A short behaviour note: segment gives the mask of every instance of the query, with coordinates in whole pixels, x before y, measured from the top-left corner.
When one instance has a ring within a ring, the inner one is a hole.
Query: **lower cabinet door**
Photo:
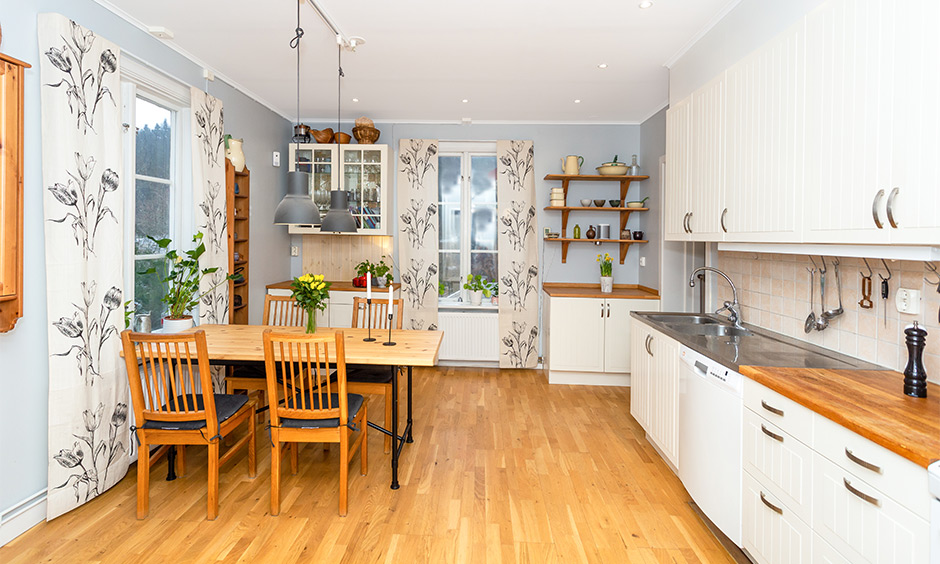
[[[821,564],[850,564],[852,563],[818,535],[814,533],[813,548],[813,552],[814,562]]]
[[[631,416],[649,433],[649,400],[650,394],[649,367],[652,356],[647,347],[651,332],[647,325],[633,318],[631,329],[631,353],[630,408]]]
[[[810,527],[785,506],[746,470],[743,474],[743,526],[742,531],[743,547],[755,561],[761,564],[793,564],[802,563],[809,564],[813,562],[813,533]]]
[[[847,472],[821,455],[815,454],[814,459],[814,530],[850,561],[876,564],[902,564],[927,563],[929,555],[929,525],[927,521],[919,517],[851,473]]]
[[[560,298],[552,297],[550,305],[550,370],[590,372],[604,372],[604,315],[606,311],[604,299],[586,298]]]
[[[651,331],[650,345],[653,355],[650,366],[649,379],[650,385],[649,414],[650,428],[648,432],[661,451],[672,465],[677,468],[680,462],[678,458],[678,420],[680,356],[679,358],[679,342],[656,331]]]

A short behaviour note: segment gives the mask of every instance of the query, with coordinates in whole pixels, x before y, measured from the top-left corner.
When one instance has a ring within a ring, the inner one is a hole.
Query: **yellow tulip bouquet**
[[[600,263],[600,275],[606,277],[612,276],[612,260],[611,256],[607,252],[603,255],[598,254],[597,257],[596,262]]]
[[[323,275],[306,274],[293,279],[291,284],[292,296],[307,313],[306,333],[312,333],[316,332],[316,310],[324,310],[326,306],[326,301],[329,297],[330,282],[325,281]]]

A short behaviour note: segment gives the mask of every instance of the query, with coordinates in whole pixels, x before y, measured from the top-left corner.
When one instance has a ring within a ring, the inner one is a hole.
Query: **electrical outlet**
[[[295,257],[299,256],[299,247],[297,246],[292,245],[290,248],[290,256]]]
[[[898,312],[902,313],[915,315],[920,313],[920,306],[921,294],[918,290],[899,288],[896,294],[896,305]]]
[[[639,266],[641,267],[645,267],[646,265],[646,258],[642,256],[640,257],[639,258]]]
[[[280,165],[280,154],[278,151],[274,151],[273,154],[273,158],[272,162],[274,167],[279,167]]]

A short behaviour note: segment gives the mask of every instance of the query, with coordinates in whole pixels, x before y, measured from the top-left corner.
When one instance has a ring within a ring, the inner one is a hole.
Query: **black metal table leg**
[[[413,421],[412,416],[412,367],[408,365],[407,372],[407,426],[406,424],[407,432],[406,443],[413,443],[412,425]]]
[[[392,421],[391,425],[392,441],[392,478],[391,489],[396,490],[400,488],[398,480],[399,439],[398,432],[398,380],[397,378],[398,366],[391,366],[392,388]]]

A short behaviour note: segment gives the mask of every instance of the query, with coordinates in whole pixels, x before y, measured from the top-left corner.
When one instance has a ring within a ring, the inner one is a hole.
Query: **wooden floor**
[[[358,475],[358,456],[350,472],[349,515],[338,517],[338,448],[307,447],[301,450],[301,472],[291,477],[288,464],[283,475],[281,514],[269,515],[270,451],[265,432],[259,432],[258,478],[248,479],[245,454],[222,467],[219,519],[206,522],[205,448],[189,447],[187,477],[166,483],[166,461],[153,468],[150,517],[142,522],[135,519],[136,465],[115,488],[89,503],[49,523],[42,523],[0,549],[0,562],[8,564],[51,562],[133,562],[166,564],[180,562],[368,562],[372,563],[595,562],[732,562],[729,556],[688,505],[689,497],[675,475],[666,467],[629,414],[629,389],[549,385],[542,372],[443,368],[415,370],[415,443],[405,447],[400,470],[401,490],[389,490],[390,469],[380,433],[369,434],[369,476]],[[370,414],[381,413],[379,397],[371,401]]]

